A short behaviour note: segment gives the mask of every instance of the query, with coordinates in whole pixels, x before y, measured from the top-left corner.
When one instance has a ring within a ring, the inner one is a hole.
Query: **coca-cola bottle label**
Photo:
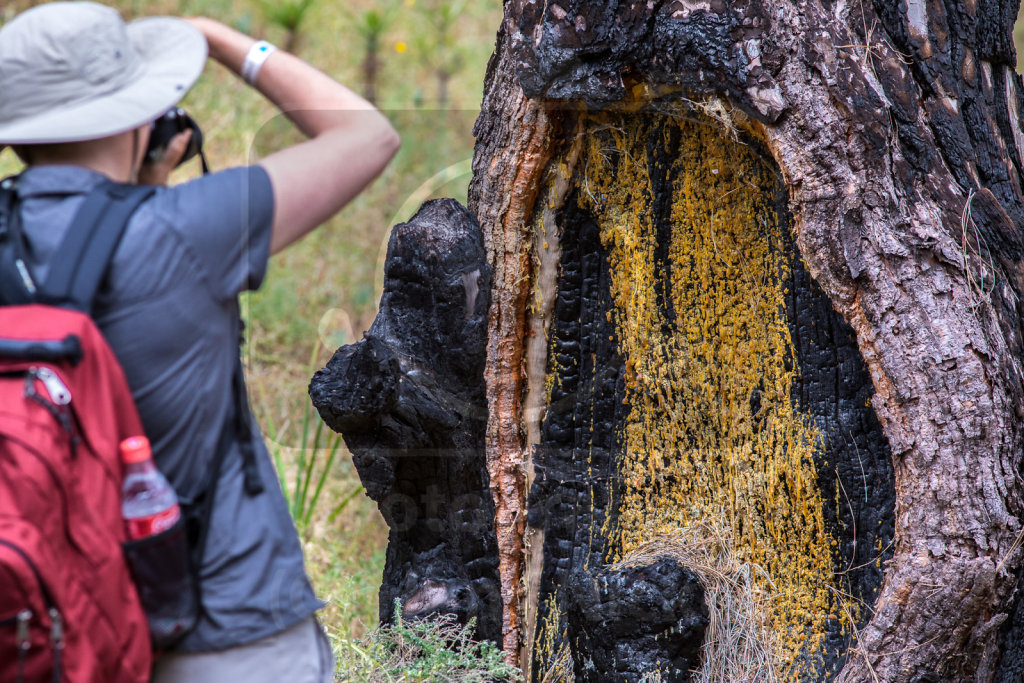
[[[175,505],[169,508],[154,514],[143,517],[125,519],[128,537],[131,541],[154,536],[173,527],[180,517],[180,511],[179,506]]]

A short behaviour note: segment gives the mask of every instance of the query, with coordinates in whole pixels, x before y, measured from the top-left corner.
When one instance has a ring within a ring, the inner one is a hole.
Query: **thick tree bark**
[[[487,446],[499,516],[507,647],[515,645],[522,574],[520,514],[533,461],[522,404],[529,366],[522,363],[531,319],[526,310],[543,261],[529,234],[539,215],[538,192],[555,168],[583,178],[588,172],[572,165],[572,137],[633,123],[631,117],[689,99],[711,115],[737,108],[744,138],[763,139],[785,183],[798,251],[815,282],[852,330],[875,391],[871,401],[891,450],[895,479],[895,543],[880,592],[853,640],[839,680],[989,680],[1000,665],[1000,626],[1006,617],[1020,562],[1014,542],[1020,529],[1021,379],[1022,204],[1020,173],[1024,158],[1018,114],[1024,104],[1009,36],[1016,8],[1012,3],[776,2],[535,3],[506,3],[506,16],[485,88],[470,204],[484,229],[496,279],[487,374],[491,408]],[[575,112],[569,102],[582,100],[592,109],[630,102],[615,122]]]
[[[504,615],[502,644],[507,653],[517,652],[520,645],[520,582],[523,566],[523,538],[525,527],[525,498],[529,457],[523,455],[527,446],[522,422],[524,335],[524,318],[530,290],[530,227],[533,208],[540,186],[540,178],[553,152],[550,122],[543,103],[527,100],[517,82],[510,52],[499,49],[489,63],[482,112],[473,132],[479,141],[473,164],[470,206],[484,230],[485,241],[494,279],[488,330],[488,348],[485,374],[489,414],[486,437],[487,467],[496,510],[495,529],[497,534]]]

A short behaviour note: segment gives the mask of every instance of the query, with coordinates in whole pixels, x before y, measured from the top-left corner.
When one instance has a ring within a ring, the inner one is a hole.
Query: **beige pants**
[[[316,619],[312,617],[282,632],[249,644],[221,651],[202,653],[175,653],[162,655],[155,665],[152,683],[303,683],[328,683],[333,680],[333,655],[327,638]]]

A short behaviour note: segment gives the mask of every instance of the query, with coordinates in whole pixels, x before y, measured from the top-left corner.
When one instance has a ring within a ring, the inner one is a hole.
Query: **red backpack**
[[[124,530],[120,503],[122,472],[117,445],[124,439],[144,432],[120,365],[89,315],[92,301],[131,213],[153,190],[106,184],[88,195],[64,244],[59,248],[45,284],[35,285],[28,270],[10,184],[0,187],[0,300],[9,305],[35,299],[41,303],[0,306],[0,682],[148,682],[152,656],[147,620],[122,553]]]

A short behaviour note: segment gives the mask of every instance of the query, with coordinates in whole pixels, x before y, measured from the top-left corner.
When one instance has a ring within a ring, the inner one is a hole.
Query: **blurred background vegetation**
[[[264,288],[242,300],[249,330],[246,357],[254,410],[263,426],[301,534],[313,582],[328,606],[323,617],[344,666],[346,658],[365,660],[365,651],[352,644],[377,624],[377,598],[387,531],[374,505],[362,492],[349,455],[336,436],[321,428],[305,392],[308,380],[338,346],[358,340],[374,319],[380,293],[384,252],[390,227],[405,220],[427,199],[449,195],[465,203],[473,141],[471,129],[478,113],[485,69],[502,13],[500,0],[119,0],[113,3],[127,19],[157,14],[209,16],[291,50],[375,102],[390,118],[404,139],[400,153],[374,185],[326,226],[272,260]],[[215,169],[249,163],[295,139],[293,130],[264,100],[219,66],[211,64],[183,103],[206,131],[208,155]],[[0,23],[35,3],[30,0],[0,0]],[[7,176],[20,168],[10,151],[0,153],[0,173]],[[177,173],[176,182],[199,173],[191,164]],[[1014,34],[1019,49],[1024,43],[1024,23],[1018,21]]]
[[[1024,74],[1024,47],[1024,2],[1022,2],[1018,14],[1018,18],[1014,26],[1013,37],[1017,52],[1017,72]]]
[[[478,113],[484,74],[502,12],[497,0],[118,0],[111,2],[128,19],[149,15],[205,15],[291,50],[376,103],[390,118],[404,141],[397,157],[373,186],[327,225],[272,260],[264,287],[242,300],[248,324],[247,369],[253,407],[265,433],[304,542],[311,577],[320,596],[328,602],[323,621],[339,646],[377,626],[377,590],[382,574],[387,530],[374,504],[363,494],[349,454],[310,408],[305,388],[313,371],[323,365],[338,346],[358,340],[373,321],[380,293],[384,252],[391,226],[408,219],[423,200],[450,195],[465,203],[473,144],[472,127]],[[248,163],[296,138],[292,128],[269,104],[224,69],[212,63],[182,104],[204,128],[208,158],[215,169]],[[0,23],[39,2],[0,0]],[[0,152],[0,174],[16,173],[20,166],[11,151]],[[175,182],[198,175],[198,166],[190,163],[176,173]]]

